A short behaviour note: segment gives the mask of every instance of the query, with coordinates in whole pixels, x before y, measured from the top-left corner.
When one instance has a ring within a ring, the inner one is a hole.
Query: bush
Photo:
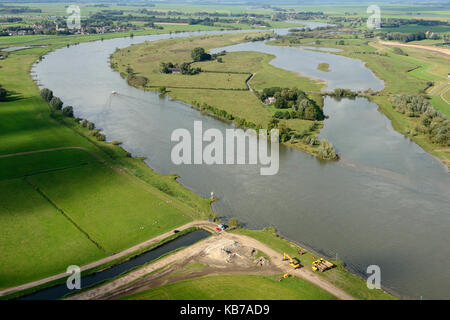
[[[73,107],[71,106],[67,106],[62,109],[62,114],[67,117],[73,117],[74,115],[73,111]]]
[[[95,128],[95,124],[91,122],[87,121],[86,127],[90,130],[94,130]]]
[[[56,110],[61,110],[63,105],[63,103],[60,98],[56,97],[53,97],[50,101],[50,106]]]
[[[106,140],[106,136],[104,134],[98,133],[96,135],[96,139],[99,141],[104,141]]]
[[[203,48],[198,47],[198,48],[193,49],[191,53],[191,56],[194,62],[197,62],[211,60],[211,55],[205,52],[205,49]]]
[[[42,97],[46,102],[50,102],[52,100],[53,96],[53,92],[50,90],[46,88],[45,88],[40,91],[41,98]]]

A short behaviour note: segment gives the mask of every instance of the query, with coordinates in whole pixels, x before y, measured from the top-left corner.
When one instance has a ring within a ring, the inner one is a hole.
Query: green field
[[[35,280],[62,272],[70,265],[83,265],[106,256],[105,252],[99,249],[80,232],[44,198],[38,193],[23,179],[0,181],[0,251],[2,255],[0,262],[0,288],[5,288]]]
[[[219,275],[215,276],[206,276],[189,280],[185,280],[152,289],[130,296],[124,299],[137,300],[336,300],[334,296],[304,280],[296,277],[292,277],[278,282],[279,276],[228,275]]]
[[[134,183],[129,177],[118,174],[113,170],[103,165],[90,165],[78,168],[38,175],[29,178],[35,185],[86,232],[109,253],[117,252],[191,221],[193,217],[184,213],[179,209],[155,195],[145,189],[143,184]]]
[[[176,181],[174,176],[164,176],[153,171],[140,159],[127,157],[125,151],[118,146],[96,140],[88,130],[69,118],[65,118],[56,113],[52,116],[48,105],[43,100],[29,74],[32,63],[48,51],[76,42],[92,40],[96,37],[53,37],[49,42],[50,46],[11,52],[6,59],[0,60],[0,84],[11,93],[7,102],[0,102],[0,216],[0,253],[0,288],[5,288],[44,278],[65,271],[68,265],[84,265],[139,243],[194,219],[205,218],[210,214],[209,199],[204,199],[184,188]],[[41,36],[28,39],[36,44],[42,43]]]

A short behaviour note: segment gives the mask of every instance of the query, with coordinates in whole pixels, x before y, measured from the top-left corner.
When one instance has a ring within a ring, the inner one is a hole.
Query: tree
[[[50,103],[51,107],[57,110],[61,110],[63,105],[63,103],[60,98],[56,97],[53,97],[50,101]]]
[[[62,109],[62,114],[67,117],[73,117],[74,115],[73,111],[73,107],[71,106],[67,106]]]
[[[0,86],[0,101],[6,101],[7,93],[6,89],[5,89]]]
[[[91,122],[88,121],[86,126],[88,126],[86,127],[90,130],[94,130],[95,128],[95,124]]]
[[[53,92],[50,90],[46,88],[45,88],[40,91],[41,98],[42,97],[46,102],[50,102],[52,100],[53,96]]]
[[[191,56],[194,62],[204,61],[209,60],[211,60],[211,55],[207,53],[206,53],[204,48],[196,47],[198,48],[193,49],[191,53]]]
[[[318,154],[319,157],[326,160],[334,160],[338,158],[338,157],[332,144],[326,140],[325,139],[320,142],[320,145],[317,150]]]

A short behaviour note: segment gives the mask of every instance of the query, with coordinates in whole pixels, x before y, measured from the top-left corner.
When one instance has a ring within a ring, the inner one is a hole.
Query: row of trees
[[[45,88],[40,91],[40,93],[41,97],[47,102],[49,103],[53,110],[59,110],[63,113],[62,114],[69,117],[73,117],[73,108],[74,107],[70,106],[63,107],[63,103],[61,99],[58,97],[54,96],[52,91],[49,89]]]
[[[309,120],[323,120],[325,117],[322,110],[315,101],[309,98],[306,93],[296,88],[291,89],[287,88],[271,87],[273,88],[265,88],[260,96],[262,101],[265,102],[271,98],[275,99],[274,107],[278,109],[284,109],[283,111],[279,110],[274,114],[275,118],[284,119],[293,119],[295,118]]]
[[[202,70],[201,68],[192,68],[191,63],[185,62],[180,65],[172,63],[173,62],[161,62],[160,67],[160,72],[163,73],[168,74],[173,73],[174,69],[179,69],[180,73],[184,75],[194,75],[198,74],[203,71]]]
[[[194,68],[190,64],[197,62],[208,61],[217,59],[220,62],[222,62],[221,56],[225,55],[227,53],[224,51],[212,55],[206,52],[205,48],[197,47],[191,51],[192,62],[185,62],[180,64],[176,64],[171,62],[162,62],[160,65],[160,72],[167,74],[173,73],[174,69],[179,69],[179,72],[184,75],[195,75],[201,73],[202,69],[198,67]]]
[[[56,97],[50,89],[45,88],[40,91],[41,97],[49,104],[53,112],[60,111],[62,115],[66,117],[73,118],[74,116],[74,111],[72,106],[67,106],[63,107],[63,103],[60,98]],[[75,121],[79,123],[83,127],[87,128],[90,132],[91,135],[95,137],[99,141],[105,141],[106,139],[105,135],[101,133],[99,129],[95,129],[95,124],[85,119],[80,118],[76,118]]]
[[[409,117],[416,117],[420,120],[416,126],[416,131],[427,135],[432,142],[444,146],[450,146],[450,120],[444,115],[435,109],[431,103],[425,98],[421,96],[401,95],[403,96],[396,96],[390,99],[395,110]]]

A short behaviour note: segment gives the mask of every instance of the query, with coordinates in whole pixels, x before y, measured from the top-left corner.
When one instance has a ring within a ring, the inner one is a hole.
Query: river
[[[377,106],[363,98],[336,100],[326,97],[324,111],[329,116],[320,135],[333,143],[343,159],[338,162],[323,162],[303,152],[280,146],[280,172],[274,176],[259,176],[259,166],[241,165],[173,165],[170,159],[171,147],[170,136],[174,129],[185,128],[193,132],[193,121],[202,120],[204,128],[228,129],[231,125],[204,115],[182,103],[131,87],[109,67],[108,57],[116,49],[147,41],[204,34],[212,34],[220,32],[197,32],[168,35],[156,35],[114,39],[85,43],[57,50],[49,54],[33,68],[40,85],[50,88],[68,105],[74,106],[76,116],[89,119],[104,131],[109,141],[118,140],[123,142],[123,147],[134,155],[147,157],[146,162],[154,169],[165,174],[176,172],[185,186],[206,197],[213,191],[220,200],[213,206],[221,216],[237,218],[251,229],[274,225],[285,237],[303,244],[327,256],[340,258],[355,272],[363,274],[369,265],[379,265],[382,273],[382,285],[406,297],[430,299],[450,299],[450,270],[446,268],[450,255],[450,178],[445,167],[436,159],[393,129],[388,119],[377,111]],[[328,81],[329,88],[342,87],[351,89],[382,88],[382,82],[359,61],[323,52],[319,53],[299,48],[281,48],[258,43],[237,44],[236,51],[248,50],[269,51],[277,56],[271,63],[277,66]],[[319,62],[329,62],[331,72],[315,71]],[[111,97],[111,90],[119,92],[117,96]]]

